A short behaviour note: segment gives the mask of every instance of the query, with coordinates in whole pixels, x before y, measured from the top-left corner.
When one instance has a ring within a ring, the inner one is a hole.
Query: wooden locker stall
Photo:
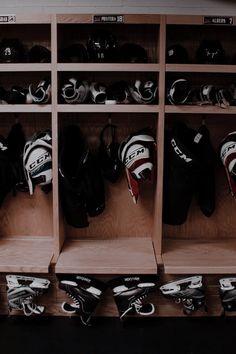
[[[42,105],[26,104],[0,104],[0,134],[7,135],[14,122],[21,122],[28,140],[36,130],[52,129],[52,148],[53,178],[52,191],[46,195],[38,185],[32,196],[26,193],[9,194],[0,209],[0,253],[1,291],[4,301],[0,311],[5,313],[7,304],[4,278],[7,273],[32,274],[48,277],[51,281],[51,289],[45,297],[48,315],[63,315],[60,305],[67,297],[58,287],[58,276],[89,275],[106,281],[120,275],[145,274],[160,274],[159,284],[182,277],[195,274],[203,274],[209,306],[208,315],[220,315],[219,278],[236,273],[236,247],[234,214],[235,202],[230,194],[224,168],[220,161],[216,161],[216,204],[214,214],[208,218],[202,214],[194,196],[186,221],[181,225],[168,225],[162,222],[163,203],[164,147],[165,129],[172,128],[177,121],[196,129],[204,122],[210,131],[212,143],[217,156],[220,142],[228,133],[235,130],[235,105],[224,108],[214,105],[184,104],[178,105],[170,104],[167,97],[168,86],[172,79],[185,78],[195,87],[207,84],[219,87],[234,84],[236,80],[235,55],[236,51],[235,40],[236,29],[234,17],[175,16],[169,15],[136,15],[104,16],[90,14],[28,15],[17,15],[13,23],[0,24],[3,37],[17,37],[29,48],[36,44],[41,44],[51,50],[51,63],[0,63],[0,86],[10,89],[14,84],[27,87],[46,77],[51,79],[52,94],[50,103]],[[71,227],[66,221],[62,211],[59,183],[60,151],[60,136],[63,128],[69,125],[79,126],[87,140],[90,150],[98,151],[100,132],[107,123],[116,124],[119,143],[126,139],[129,134],[144,128],[150,128],[157,144],[154,169],[152,179],[140,184],[140,196],[135,206],[129,193],[124,168],[117,183],[105,182],[105,211],[98,216],[88,218],[89,226],[82,228]],[[61,90],[64,82],[73,77],[81,81],[110,83],[125,79],[131,86],[138,78],[142,81],[151,80],[157,82],[158,92],[155,102],[151,104],[96,104],[90,101],[78,104],[68,104],[62,99]],[[120,47],[127,42],[138,43],[147,50],[148,63],[102,62],[68,62],[61,57],[62,51],[72,43],[80,43],[86,47],[89,36],[102,30],[112,33]],[[226,52],[226,62],[222,64],[200,64],[196,59],[197,49],[203,39],[218,39]],[[158,291],[149,298],[158,308],[153,316],[183,316],[182,308],[164,297]],[[187,50],[189,57],[186,63],[169,63],[166,55],[168,48],[179,43]],[[100,315],[118,315],[112,295],[109,290],[96,311]],[[206,316],[205,310],[196,312],[196,316]]]

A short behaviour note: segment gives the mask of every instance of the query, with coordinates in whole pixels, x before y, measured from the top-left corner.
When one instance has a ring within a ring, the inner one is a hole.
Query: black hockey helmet
[[[15,38],[3,38],[1,42],[0,43],[0,62],[4,62],[8,63],[15,62],[22,62],[24,58],[24,48],[22,44],[19,39]]]
[[[27,102],[27,98],[28,90],[20,86],[16,85],[13,85],[10,90],[6,92],[5,99],[6,97],[6,102],[9,104],[24,104]]]
[[[231,64],[236,64],[236,52],[235,52],[232,57],[231,60]]]
[[[51,51],[47,48],[45,46],[39,45],[35,45],[29,50],[28,57],[29,62],[34,63],[49,63],[51,60]]]
[[[87,48],[90,62],[116,62],[117,42],[115,37],[112,33],[105,31],[99,31],[90,35],[87,41]]]
[[[79,63],[84,63],[88,62],[88,54],[87,50],[83,44],[79,43],[74,43],[60,50],[59,55],[59,60],[60,62]]]
[[[146,49],[141,46],[141,45],[134,43],[125,43],[120,47],[119,54],[119,58],[121,62],[128,63],[147,63],[148,61],[148,55]]]
[[[171,81],[167,88],[167,97],[170,103],[174,105],[183,104],[187,101],[191,92],[191,89],[190,84],[188,80],[184,78],[181,78]]]
[[[122,81],[117,81],[112,83],[108,86],[106,91],[107,93],[107,98],[105,102],[106,103],[113,102],[114,100],[114,103],[124,103],[122,104],[131,103],[129,102],[133,100],[132,99],[128,85],[126,81],[124,81],[120,80]]]
[[[189,62],[189,58],[188,53],[185,47],[184,47],[180,44],[176,44],[169,46],[166,51],[166,62],[169,63],[187,63]]]
[[[201,64],[223,64],[227,61],[226,60],[225,52],[220,41],[218,40],[203,40],[197,50],[196,55],[197,62]]]
[[[203,104],[210,104],[214,105],[216,102],[216,89],[214,85],[208,84],[204,84],[206,85],[201,85],[199,88],[199,94],[200,102]]]

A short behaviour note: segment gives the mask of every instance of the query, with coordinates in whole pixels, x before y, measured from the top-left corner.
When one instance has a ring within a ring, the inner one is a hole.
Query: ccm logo
[[[46,152],[46,153],[42,155],[35,161],[30,164],[29,167],[30,170],[34,169],[36,167],[46,160],[50,158],[50,156],[49,152]]]
[[[227,153],[231,150],[236,150],[236,143],[232,143],[224,148],[226,149],[222,151],[221,156],[223,159]]]
[[[183,159],[187,162],[193,161],[192,160],[192,159],[188,157],[180,150],[176,144],[175,140],[173,138],[171,141],[172,147],[173,145],[174,150],[178,156],[182,159]]]
[[[125,164],[129,163],[132,160],[141,154],[144,154],[146,148],[144,147],[140,147],[142,148],[139,148],[135,150],[127,156],[125,160]]]

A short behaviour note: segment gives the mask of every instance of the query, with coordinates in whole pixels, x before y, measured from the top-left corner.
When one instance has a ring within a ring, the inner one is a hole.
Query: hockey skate
[[[120,319],[122,319],[128,314],[137,314],[143,316],[147,316],[151,315],[155,312],[155,308],[154,304],[144,302],[147,297],[149,293],[155,291],[157,282],[157,276],[153,275],[139,275],[135,276],[124,276],[113,279],[109,281],[109,285],[112,290],[114,299],[116,303],[119,313]]]
[[[35,297],[43,294],[49,288],[50,282],[48,279],[17,275],[6,275],[7,285],[7,293],[9,312],[13,309],[19,310],[23,311],[26,316],[29,316],[33,314],[39,315],[43,313],[45,309],[45,306],[36,305],[34,302]]]
[[[223,278],[219,279],[220,287],[219,291],[221,300],[221,303],[223,307],[223,314],[224,316],[226,311],[227,311],[231,312],[236,310],[236,286],[232,283],[236,283],[236,277],[230,277],[226,278]]]
[[[183,303],[183,312],[187,315],[191,315],[195,311],[201,307],[204,307],[207,311],[205,303],[205,296],[202,281],[202,276],[193,276],[185,278],[165,284],[160,287],[162,294],[168,298],[173,298],[176,303]]]
[[[81,320],[84,325],[89,325],[91,317],[97,305],[101,298],[102,294],[106,287],[104,283],[96,279],[85,276],[81,276],[77,275],[74,280],[61,280],[59,283],[59,288],[65,291],[66,293],[73,301],[72,303],[63,302],[61,306],[63,311],[70,314],[74,314],[75,313],[79,315]]]

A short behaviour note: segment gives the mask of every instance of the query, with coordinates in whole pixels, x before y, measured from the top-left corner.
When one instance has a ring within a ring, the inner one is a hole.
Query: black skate
[[[232,284],[235,283],[236,283],[236,277],[229,277],[227,278],[223,278],[219,279],[220,287],[219,291],[221,300],[221,303],[223,307],[223,315],[225,315],[225,312],[229,312],[236,311],[236,286]]]
[[[185,278],[165,284],[160,287],[162,294],[168,298],[172,298],[177,303],[183,303],[183,312],[187,315],[191,315],[195,311],[201,307],[203,307],[207,310],[205,303],[205,296],[202,281],[202,276],[194,276]]]
[[[109,285],[112,290],[113,294],[119,313],[120,319],[122,319],[128,314],[138,314],[142,316],[148,316],[154,313],[155,309],[154,305],[151,303],[144,303],[144,299],[152,292],[156,289],[157,280],[157,276],[153,275],[140,275],[135,276],[123,276],[109,281]]]
[[[106,287],[104,283],[96,279],[91,278],[86,276],[76,276],[74,280],[61,280],[59,283],[59,288],[65,291],[68,296],[74,301],[70,304],[66,302],[62,302],[62,310],[70,314],[74,313],[79,314],[81,320],[84,325],[89,325],[91,317],[98,303],[101,298],[102,294]]]
[[[39,315],[43,313],[45,309],[45,306],[41,306],[37,305],[33,302],[35,297],[41,295],[49,288],[50,282],[48,279],[16,275],[6,275],[7,285],[7,293],[9,312],[13,309],[19,310],[23,311],[26,316],[29,316],[33,314]]]

